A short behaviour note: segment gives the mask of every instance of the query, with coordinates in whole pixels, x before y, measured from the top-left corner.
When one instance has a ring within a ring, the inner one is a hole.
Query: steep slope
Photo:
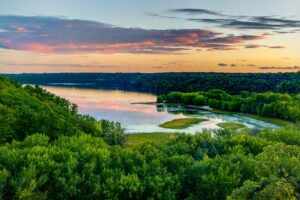
[[[77,106],[64,99],[54,95],[37,86],[23,86],[5,77],[0,76],[0,143],[11,142],[12,139],[23,140],[25,136],[37,133],[45,134],[52,140],[57,139],[58,137],[63,135],[68,136],[76,135],[83,132],[95,136],[103,136],[105,131],[106,130],[110,129],[109,126],[115,127],[115,124],[121,133],[122,131],[121,127],[116,124],[105,121],[97,122],[93,117],[79,115],[77,112]]]

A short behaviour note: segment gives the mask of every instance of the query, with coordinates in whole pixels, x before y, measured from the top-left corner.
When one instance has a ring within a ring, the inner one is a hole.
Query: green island
[[[225,129],[230,130],[237,130],[243,128],[247,127],[246,126],[242,124],[236,123],[232,123],[227,122],[223,123],[220,123],[216,125],[218,126]]]
[[[286,126],[275,130],[253,130],[245,129],[237,130],[223,129],[211,131],[207,130],[195,134],[163,133],[144,133],[127,135],[121,123],[104,120],[97,120],[93,117],[79,114],[76,106],[67,100],[50,93],[38,86],[24,86],[4,76],[0,76],[0,199],[218,199],[222,200],[259,199],[300,199],[300,149],[299,106],[299,95],[274,93],[276,94],[262,93],[248,94],[245,101],[241,95],[241,102],[234,97],[232,101],[239,105],[250,114],[258,114],[262,117],[268,116],[282,118],[291,122],[290,126]],[[208,99],[215,99],[216,105],[230,103],[229,99],[216,96],[225,94],[221,91],[213,91]]]
[[[207,119],[199,118],[183,118],[179,119],[175,119],[164,123],[158,126],[165,128],[176,129],[183,129],[193,125],[197,124],[201,122],[207,121]]]

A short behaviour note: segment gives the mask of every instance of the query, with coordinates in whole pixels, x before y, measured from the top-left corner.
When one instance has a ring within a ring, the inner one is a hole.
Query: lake
[[[159,124],[175,119],[190,117],[196,117],[207,118],[209,120],[193,126],[180,130],[180,132],[194,133],[205,129],[215,129],[220,128],[216,125],[221,122],[232,122],[241,123],[250,128],[254,128],[258,129],[269,128],[275,129],[279,126],[239,115],[217,114],[210,112],[178,105],[174,106],[167,106],[162,104],[158,105],[152,104],[133,104],[139,102],[156,102],[156,96],[152,94],[139,92],[116,90],[88,89],[70,87],[42,86],[48,91],[64,98],[78,105],[78,110],[80,114],[87,114],[96,118],[97,119],[105,119],[120,122],[126,129],[127,133],[167,132],[176,132],[176,130],[163,128],[159,127]]]

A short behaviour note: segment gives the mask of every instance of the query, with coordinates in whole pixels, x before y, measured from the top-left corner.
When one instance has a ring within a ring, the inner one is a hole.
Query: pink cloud
[[[23,27],[19,25],[12,24],[11,27],[13,29],[18,32],[25,33],[31,32],[29,30],[24,27]]]
[[[0,33],[0,47],[10,49],[47,53],[97,53],[101,54],[124,53],[146,53],[155,54],[182,53],[194,48],[210,50],[231,50],[236,48],[240,44],[246,42],[264,39],[267,35],[227,35],[222,33],[201,29],[179,29],[153,30],[134,28],[127,28],[117,27],[102,23],[92,21],[80,20],[71,20],[58,18],[42,17],[6,16],[0,16],[0,18],[3,22],[0,26],[5,31]]]

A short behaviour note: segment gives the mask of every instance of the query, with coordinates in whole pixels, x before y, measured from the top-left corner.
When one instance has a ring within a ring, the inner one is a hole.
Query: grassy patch
[[[218,126],[225,129],[231,130],[235,130],[240,129],[246,127],[245,125],[237,123],[220,123],[216,125]]]
[[[207,121],[207,119],[199,118],[184,118],[180,119],[176,119],[168,122],[166,122],[160,125],[160,127],[174,129],[183,129],[195,124],[197,124],[204,121]]]
[[[162,143],[167,140],[171,138],[175,137],[178,135],[175,133],[169,133],[158,132],[154,133],[145,133],[129,134],[127,139],[126,144],[127,147],[131,147],[133,146],[142,144],[148,142],[158,143]]]

